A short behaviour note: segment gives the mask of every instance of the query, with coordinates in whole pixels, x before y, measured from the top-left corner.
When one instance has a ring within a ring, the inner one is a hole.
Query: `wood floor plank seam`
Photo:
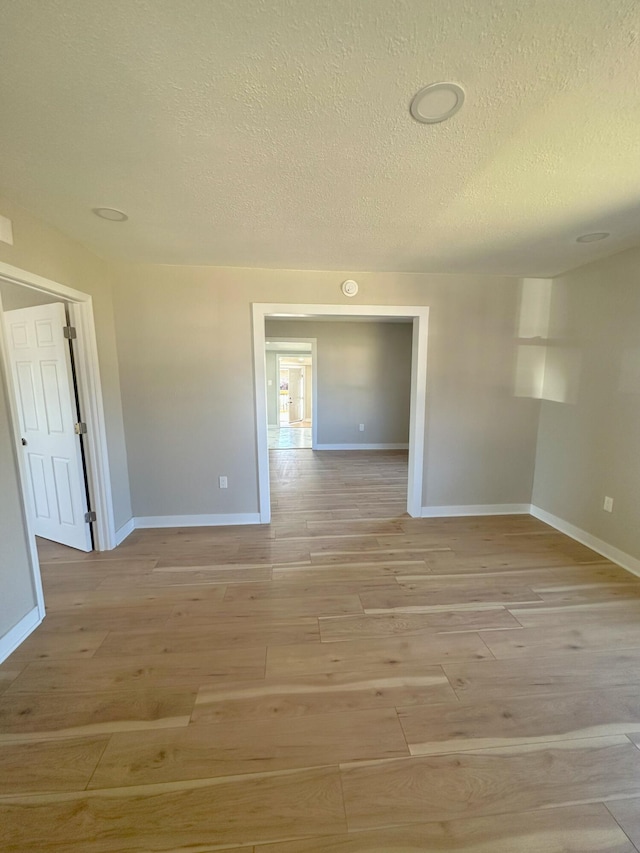
[[[464,850],[473,853],[538,853],[543,849],[536,841],[536,828],[544,830],[545,820],[552,819],[554,826],[551,832],[545,832],[545,852],[550,853],[604,853],[606,844],[606,853],[632,853],[633,848],[603,803],[595,803],[584,807],[560,807],[551,815],[543,809],[516,813],[501,819],[489,818],[463,818],[438,824],[413,823],[399,827],[395,825],[384,826],[375,831],[357,829],[350,831],[348,835],[315,840],[315,844],[305,844],[306,839],[283,845],[270,844],[256,846],[254,853],[333,853],[338,850],[348,853],[367,853],[372,850],[425,851],[432,853],[451,853]],[[604,838],[603,827],[606,821],[607,829],[615,828],[616,839],[609,831]],[[621,837],[626,840],[624,844],[618,843]]]
[[[108,737],[105,743],[101,753],[85,786],[84,787],[85,792],[90,789],[90,785],[93,778],[104,755],[112,739],[111,737]]]
[[[638,843],[634,844],[634,839],[628,831],[625,828],[622,821],[617,818],[614,812],[609,806],[606,801],[603,804],[613,819],[627,838],[635,851],[639,851],[637,852],[640,853],[640,847],[637,845],[640,844],[640,838],[636,837],[635,840]]]
[[[307,767],[257,772],[223,776],[206,777],[193,779],[135,785],[126,785],[117,787],[97,788],[86,790],[82,788],[73,791],[51,792],[0,794],[0,802],[20,800],[26,803],[66,802],[75,800],[79,795],[94,799],[104,796],[114,799],[139,795],[148,795],[153,796],[187,790],[196,790],[211,787],[221,787],[233,783],[276,778],[302,776],[308,772]],[[339,770],[339,765],[331,764],[321,764],[315,766],[312,770]]]
[[[486,648],[489,654],[490,658],[495,659],[496,659],[494,654],[493,652],[483,637],[482,634],[486,632],[482,631],[478,631],[477,634],[479,638]],[[518,630],[516,629],[509,629],[512,630]]]
[[[478,754],[484,751],[492,751],[512,747],[555,747],[569,741],[576,742],[600,741],[604,737],[620,737],[629,739],[623,725],[616,734],[610,733],[595,733],[590,735],[586,734],[573,737],[563,736],[553,737],[549,735],[544,736],[518,739],[506,742],[501,746],[491,743],[483,746],[475,742],[473,746],[466,747],[462,744],[438,751],[412,751],[418,745],[407,742],[411,757],[423,757],[441,755],[451,755],[468,753],[473,754]],[[386,759],[390,761],[397,759]]]

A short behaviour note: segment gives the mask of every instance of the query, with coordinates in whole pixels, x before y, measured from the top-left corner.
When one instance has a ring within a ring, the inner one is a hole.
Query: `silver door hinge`
[[[79,435],[87,433],[87,424],[83,422],[79,422],[74,425],[75,434]]]
[[[75,327],[71,326],[64,326],[63,329],[63,334],[66,339],[77,339],[77,332]]]
[[[84,518],[85,522],[89,523],[94,522],[97,520],[97,515],[95,511],[90,511],[85,513]]]

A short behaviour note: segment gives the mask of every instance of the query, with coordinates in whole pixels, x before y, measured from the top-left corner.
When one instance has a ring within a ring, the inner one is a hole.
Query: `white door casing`
[[[25,464],[32,507],[33,527],[36,535],[85,551],[92,550],[90,526],[85,520],[87,505],[79,436],[75,434],[76,410],[69,347],[63,331],[66,324],[65,309],[61,302],[5,312],[6,336],[18,407],[18,416],[24,447]]]
[[[411,305],[403,306],[346,304],[252,303],[255,407],[258,463],[258,498],[261,523],[269,523],[271,518],[266,394],[265,319],[272,317],[308,317],[379,318],[384,317],[410,319],[413,323],[409,441],[407,512],[413,517],[421,517],[424,474],[427,374],[427,354],[429,307]],[[313,414],[312,419],[313,449],[317,447],[317,350],[315,342],[312,347]],[[300,341],[313,340],[297,337],[288,340]],[[279,341],[287,339],[279,336]]]
[[[288,369],[281,366],[280,361],[278,357],[277,379],[278,385],[278,397],[277,401],[278,421],[278,426],[288,425],[290,416],[289,407],[289,378]]]
[[[297,368],[289,367],[289,423],[300,422],[303,418],[303,381],[302,368]]]

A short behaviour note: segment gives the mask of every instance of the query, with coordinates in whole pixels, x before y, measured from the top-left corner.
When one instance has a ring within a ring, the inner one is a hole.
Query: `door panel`
[[[61,392],[60,386],[61,378],[58,371],[58,365],[54,362],[49,361],[47,362],[41,362],[41,372],[42,386],[44,397],[44,407],[46,415],[49,435],[58,434],[64,433],[64,422],[62,409]]]
[[[17,394],[22,420],[23,428],[27,430],[39,430],[35,397],[35,391],[32,368],[31,364],[27,362],[17,362],[15,366],[15,373],[17,389]]]
[[[45,469],[45,460],[42,455],[29,452],[27,455],[28,467],[30,474],[34,500],[35,504],[35,515],[37,519],[44,519],[49,520],[51,516],[47,491]]]
[[[20,425],[30,482],[35,534],[39,536],[85,551],[91,551],[91,531],[84,518],[87,504],[79,438],[75,433],[76,409],[68,341],[63,336],[66,323],[64,306],[61,302],[5,312],[4,318],[17,400]]]
[[[53,457],[53,463],[54,483],[57,500],[58,516],[62,525],[74,525],[73,500],[71,474],[69,460]]]

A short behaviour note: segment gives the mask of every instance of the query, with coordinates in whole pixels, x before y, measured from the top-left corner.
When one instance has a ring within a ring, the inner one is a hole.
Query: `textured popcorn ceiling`
[[[64,0],[0,0],[0,188],[5,194],[108,257],[147,262],[332,269],[503,273],[536,276],[551,275],[640,242],[640,2],[634,0]],[[464,108],[448,123],[428,127],[414,122],[407,111],[412,94],[427,83],[448,79],[460,82],[468,92]],[[131,220],[121,225],[98,220],[89,210],[98,205],[125,209]],[[575,244],[577,234],[605,230],[614,235],[604,243]]]

